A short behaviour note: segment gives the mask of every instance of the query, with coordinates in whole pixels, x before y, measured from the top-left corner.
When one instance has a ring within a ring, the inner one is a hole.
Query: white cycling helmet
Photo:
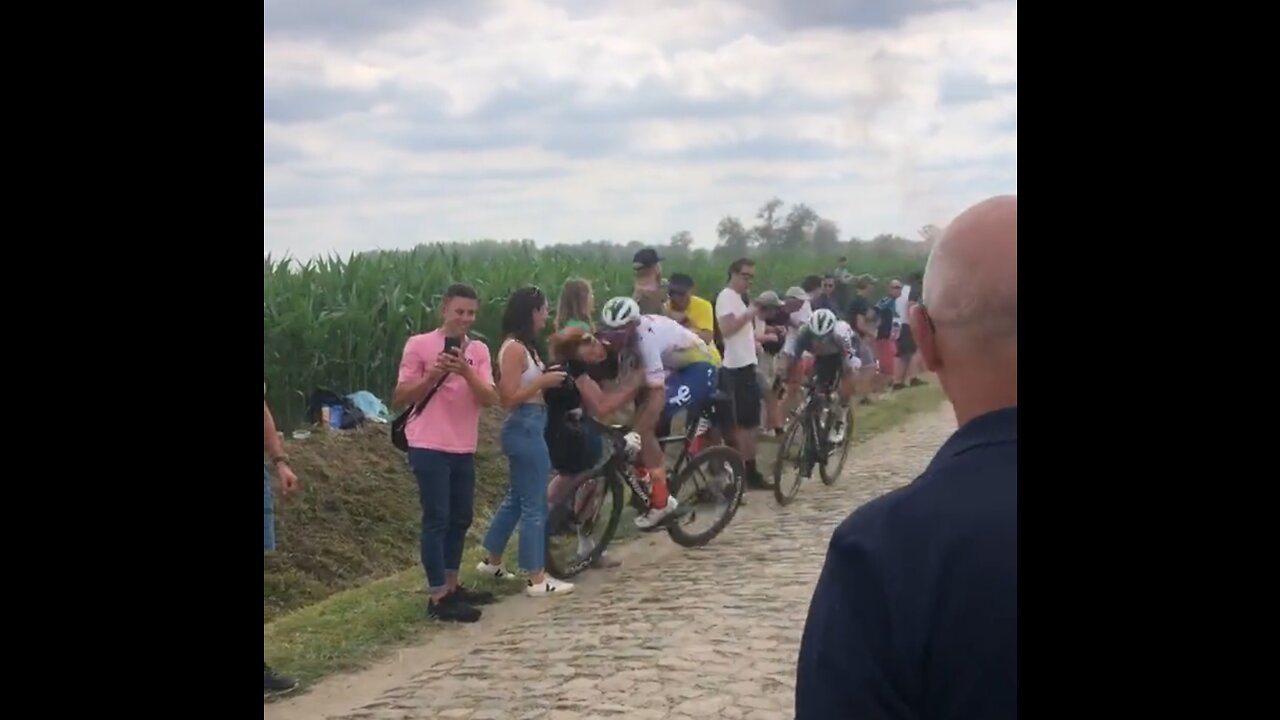
[[[823,336],[831,332],[834,328],[837,322],[836,314],[827,308],[820,308],[812,313],[808,321],[808,327],[816,336]]]
[[[639,319],[641,312],[638,304],[632,297],[620,296],[611,299],[604,304],[602,311],[602,320],[605,326],[615,329],[620,328],[635,320]]]

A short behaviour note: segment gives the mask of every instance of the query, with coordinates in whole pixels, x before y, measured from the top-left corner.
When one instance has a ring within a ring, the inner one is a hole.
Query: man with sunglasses
[[[665,315],[693,331],[707,344],[712,352],[714,363],[718,366],[722,360],[715,346],[715,326],[713,308],[709,301],[695,294],[695,285],[691,276],[683,273],[675,273],[669,279],[667,288],[668,300],[664,307]]]
[[[748,258],[738,258],[729,267],[726,287],[716,296],[715,311],[724,343],[723,359],[720,380],[730,399],[732,411],[727,418],[721,418],[726,442],[743,455],[748,487],[759,488],[765,484],[756,466],[756,439],[761,420],[762,391],[757,374],[757,343],[764,339],[765,327],[760,317],[762,309],[750,301],[748,294],[755,274],[755,262]]]

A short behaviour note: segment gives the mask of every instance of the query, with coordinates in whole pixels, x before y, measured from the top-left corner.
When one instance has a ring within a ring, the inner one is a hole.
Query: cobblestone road
[[[707,718],[782,719],[793,717],[794,664],[808,604],[832,529],[856,506],[912,479],[955,427],[949,404],[938,411],[920,415],[852,450],[842,479],[830,488],[813,478],[789,507],[779,508],[769,493],[752,493],[727,531],[704,549],[676,551],[661,562],[640,563],[613,571],[599,591],[554,600],[542,612],[481,639],[465,655],[424,668],[408,682],[340,718],[383,720],[415,718],[455,718],[461,720],[578,720],[590,718],[626,718],[638,720],[703,720]],[[519,596],[510,602],[536,602]]]

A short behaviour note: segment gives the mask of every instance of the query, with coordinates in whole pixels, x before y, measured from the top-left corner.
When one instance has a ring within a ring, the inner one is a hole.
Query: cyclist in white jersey
[[[665,458],[657,441],[657,427],[683,408],[700,408],[712,398],[715,388],[717,362],[709,347],[698,335],[666,316],[641,314],[638,304],[630,297],[614,297],[602,307],[602,322],[608,329],[597,334],[603,344],[619,350],[632,349],[640,358],[649,394],[635,417],[634,427],[641,437],[641,460],[649,472],[652,483],[649,512],[635,519],[636,526],[645,529],[652,528],[677,509],[677,500],[668,494]]]
[[[799,372],[800,364],[794,361],[806,350],[814,354],[814,371],[817,375],[819,391],[828,393],[838,376],[840,405],[836,411],[840,419],[832,429],[830,441],[837,444],[843,441],[843,420],[855,389],[856,372],[862,364],[858,356],[860,340],[851,326],[845,321],[838,319],[832,310],[824,308],[814,311],[807,322],[796,335],[787,338],[782,351],[783,356],[787,358],[789,371]]]

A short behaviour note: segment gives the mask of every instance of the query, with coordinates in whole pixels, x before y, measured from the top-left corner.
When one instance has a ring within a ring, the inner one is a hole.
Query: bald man
[[[952,404],[959,428],[944,444],[925,471],[909,485],[861,506],[835,530],[809,611],[797,662],[796,720],[889,719],[1003,720],[1017,718],[1017,196],[998,196],[966,209],[939,237],[927,263],[922,301],[912,309],[915,336],[924,364],[937,375]]]

